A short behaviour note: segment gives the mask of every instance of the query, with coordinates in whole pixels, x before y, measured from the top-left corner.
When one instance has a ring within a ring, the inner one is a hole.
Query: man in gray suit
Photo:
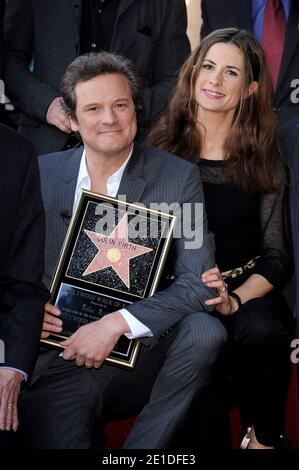
[[[117,418],[139,413],[137,420],[125,444],[125,448],[163,448],[168,446],[175,431],[182,422],[196,391],[205,389],[212,379],[215,365],[225,342],[225,331],[219,320],[210,315],[205,301],[214,296],[214,289],[207,288],[201,281],[202,272],[214,265],[214,247],[212,235],[207,232],[207,218],[196,210],[203,201],[203,194],[197,167],[175,156],[146,145],[132,143],[136,133],[135,105],[138,94],[138,82],[127,60],[114,54],[102,53],[79,56],[68,68],[63,79],[61,88],[66,111],[70,118],[72,130],[81,134],[85,147],[40,157],[41,180],[46,216],[46,265],[45,282],[49,284],[67,229],[67,223],[82,187],[111,196],[126,196],[127,200],[141,202],[146,205],[154,202],[170,204],[177,203],[176,213],[182,212],[186,203],[191,209],[188,231],[186,220],[182,222],[183,232],[180,237],[174,238],[169,259],[175,278],[171,286],[120,311],[111,313],[98,320],[82,327],[64,343],[66,347],[62,358],[54,351],[40,353],[31,387],[22,398],[20,407],[22,440],[25,446],[41,448],[90,448],[92,429],[96,417]],[[141,339],[142,344],[134,371],[123,370],[103,362],[113,349],[122,334]],[[62,330],[56,308],[47,303],[42,336]],[[191,233],[199,239],[202,232],[202,243],[188,244]]]
[[[142,80],[142,91],[138,106],[138,124],[139,136],[143,135],[151,122],[164,112],[177,73],[190,51],[190,46],[186,32],[187,20],[185,0],[12,0],[8,0],[6,8],[5,20],[6,86],[7,92],[18,111],[16,117],[20,123],[19,131],[33,142],[39,155],[64,149],[70,142],[70,122],[60,106],[59,86],[66,67],[79,55],[90,52],[108,51],[123,55],[132,61]]]

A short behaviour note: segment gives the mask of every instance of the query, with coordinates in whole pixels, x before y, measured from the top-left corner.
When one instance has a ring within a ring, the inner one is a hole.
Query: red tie
[[[264,23],[262,40],[262,44],[267,64],[271,77],[274,90],[276,87],[284,44],[286,24],[284,9],[281,0],[267,0],[264,17]]]

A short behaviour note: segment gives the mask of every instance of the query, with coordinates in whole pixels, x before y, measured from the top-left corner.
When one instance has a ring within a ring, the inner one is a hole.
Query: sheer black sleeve
[[[291,236],[288,197],[288,186],[285,166],[281,162],[281,182],[277,190],[274,192],[261,195],[260,215],[260,219],[262,242],[262,253],[256,268],[255,272],[263,276],[276,288],[283,288],[291,276],[293,271],[293,258],[291,248]]]

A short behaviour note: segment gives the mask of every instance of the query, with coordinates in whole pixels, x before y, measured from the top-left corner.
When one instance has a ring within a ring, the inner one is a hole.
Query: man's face
[[[126,158],[130,150],[132,142],[136,134],[137,128],[136,123],[135,108],[128,83],[125,77],[121,74],[109,74],[98,76],[87,81],[78,83],[75,88],[76,98],[76,114],[77,120],[71,119],[72,130],[80,132],[87,154],[91,153],[102,158],[112,158],[110,157]]]

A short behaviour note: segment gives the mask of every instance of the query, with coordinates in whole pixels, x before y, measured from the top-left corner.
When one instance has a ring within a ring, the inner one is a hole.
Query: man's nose
[[[114,111],[110,108],[105,108],[107,109],[104,109],[101,116],[101,120],[103,124],[112,124],[114,123],[116,119]]]

